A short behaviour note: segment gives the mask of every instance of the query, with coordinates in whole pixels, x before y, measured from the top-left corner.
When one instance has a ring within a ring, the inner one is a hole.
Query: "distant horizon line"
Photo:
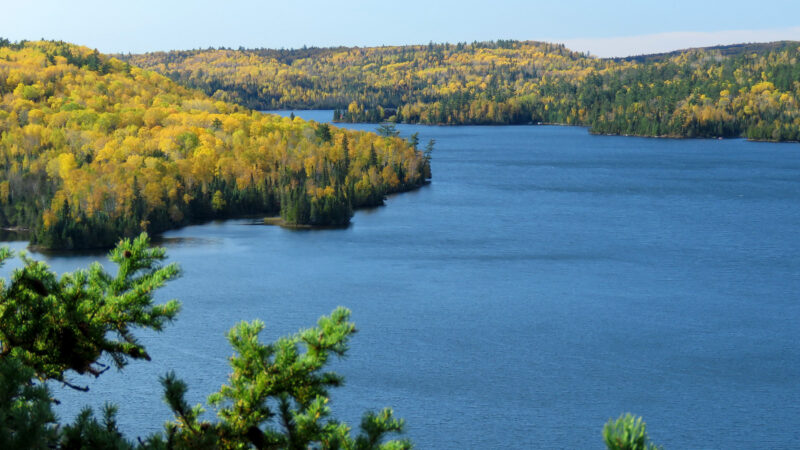
[[[637,57],[666,54],[713,47],[725,47],[741,45],[766,44],[782,42],[800,42],[800,26],[782,29],[752,30],[734,30],[715,32],[671,32],[628,36],[595,38],[539,39],[499,38],[492,40],[454,41],[434,41],[397,44],[353,45],[342,44],[330,45],[305,44],[299,47],[255,46],[241,45],[237,47],[225,45],[188,48],[179,48],[151,50],[142,52],[124,51],[102,51],[102,53],[113,55],[160,53],[175,51],[232,50],[261,50],[292,51],[312,49],[369,48],[406,47],[447,44],[451,45],[479,43],[495,43],[504,41],[523,42],[531,42],[563,46],[569,50],[602,59]],[[38,39],[20,39],[12,42],[45,40],[67,42],[100,50],[93,46],[67,40],[42,38]]]
[[[109,55],[127,54],[134,55],[142,55],[146,54],[191,51],[225,50],[230,51],[249,51],[262,50],[285,51],[294,51],[312,49],[357,49],[409,47],[424,47],[430,45],[446,45],[455,46],[461,44],[467,45],[504,42],[531,43],[546,44],[561,46],[571,51],[579,53],[588,53],[599,58],[620,58],[648,56],[719,47],[723,48],[750,45],[760,45],[795,42],[800,43],[800,39],[783,39],[768,41],[747,41],[718,44],[692,46],[661,51],[653,53],[640,53],[623,56],[601,57],[590,52],[580,51],[567,45],[564,41],[552,41],[532,39],[494,39],[496,40],[464,41],[431,41],[426,43],[364,45],[319,45],[307,44],[300,47],[274,47],[264,46],[258,47],[234,46],[215,46],[188,48],[180,48],[165,50],[155,50],[143,52],[100,52]]]

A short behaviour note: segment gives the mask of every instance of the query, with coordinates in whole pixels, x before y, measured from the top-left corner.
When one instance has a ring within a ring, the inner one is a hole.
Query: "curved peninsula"
[[[122,237],[148,231],[152,234],[198,221],[257,214],[280,215],[287,224],[337,226],[348,224],[354,208],[382,204],[385,195],[420,187],[430,175],[429,159],[412,143],[398,137],[344,130],[317,123],[265,114],[210,97],[197,90],[186,88],[159,74],[79,46],[49,41],[11,43],[0,39],[0,227],[30,228],[32,244],[53,250],[111,246]]]

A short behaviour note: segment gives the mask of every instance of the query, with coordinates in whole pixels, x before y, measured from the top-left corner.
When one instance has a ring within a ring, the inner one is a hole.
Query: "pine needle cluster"
[[[9,281],[0,280],[0,448],[17,449],[57,448],[70,449],[298,449],[311,447],[337,449],[411,449],[410,440],[385,441],[388,434],[403,432],[403,421],[394,417],[390,409],[364,414],[359,435],[353,435],[349,426],[332,418],[328,389],[343,385],[342,376],[324,369],[333,357],[345,357],[349,339],[356,331],[348,309],[339,307],[314,327],[265,345],[257,338],[266,325],[259,320],[237,324],[227,336],[236,354],[230,359],[232,370],[227,383],[209,397],[209,406],[217,409],[217,421],[204,420],[202,405],[191,406],[184,400],[189,386],[172,371],[161,378],[165,400],[175,417],[165,424],[165,431],[130,441],[117,429],[117,407],[108,403],[97,418],[89,407],[82,410],[71,424],[60,424],[53,411],[54,400],[45,382],[55,381],[84,392],[90,387],[75,380],[81,376],[98,377],[110,368],[106,361],[121,369],[132,359],[150,360],[149,354],[133,333],[137,329],[160,331],[175,319],[182,305],[175,299],[162,304],[154,303],[154,292],[181,274],[177,264],[165,264],[166,254],[163,248],[151,248],[148,236],[144,233],[134,240],[122,240],[108,257],[117,267],[116,275],[108,272],[97,262],[87,269],[57,276],[47,265],[20,254],[24,266],[14,271]],[[14,255],[6,249],[0,249],[0,265]]]

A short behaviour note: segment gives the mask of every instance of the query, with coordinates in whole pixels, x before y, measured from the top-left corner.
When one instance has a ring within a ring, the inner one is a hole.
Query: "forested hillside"
[[[798,62],[799,42],[791,42],[696,49],[662,55],[613,60],[592,58],[557,45],[537,42],[499,41],[467,44],[431,44],[423,46],[281,50],[212,49],[123,56],[128,62],[160,72],[187,86],[199,88],[216,98],[260,109],[317,108],[336,109],[337,121],[376,122],[387,120],[410,123],[439,124],[506,124],[551,123],[587,125],[596,133],[683,137],[746,137],[759,140],[800,141],[800,66]]]
[[[421,186],[430,172],[427,158],[409,142],[398,137],[340,130],[323,124],[262,114],[181,86],[159,74],[139,68],[84,47],[49,41],[13,43],[0,39],[0,226],[32,229],[34,243],[51,248],[110,246],[121,236],[135,235],[144,230],[157,232],[197,220],[247,214],[280,214],[288,224],[339,225],[348,224],[354,207],[381,204],[385,195]]]

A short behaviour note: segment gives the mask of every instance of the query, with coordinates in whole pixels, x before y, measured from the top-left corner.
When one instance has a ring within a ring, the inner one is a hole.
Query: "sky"
[[[13,40],[58,39],[95,48],[105,53],[137,53],[150,51],[215,47],[239,47],[298,48],[304,46],[364,46],[422,44],[430,42],[466,42],[501,39],[535,40],[562,43],[573,49],[604,57],[634,55],[710,45],[781,40],[800,40],[800,0],[671,0],[649,1],[617,0],[528,0],[405,0],[388,2],[377,0],[214,0],[137,0],[131,1],[101,0],[7,0],[0,10],[0,36]]]

